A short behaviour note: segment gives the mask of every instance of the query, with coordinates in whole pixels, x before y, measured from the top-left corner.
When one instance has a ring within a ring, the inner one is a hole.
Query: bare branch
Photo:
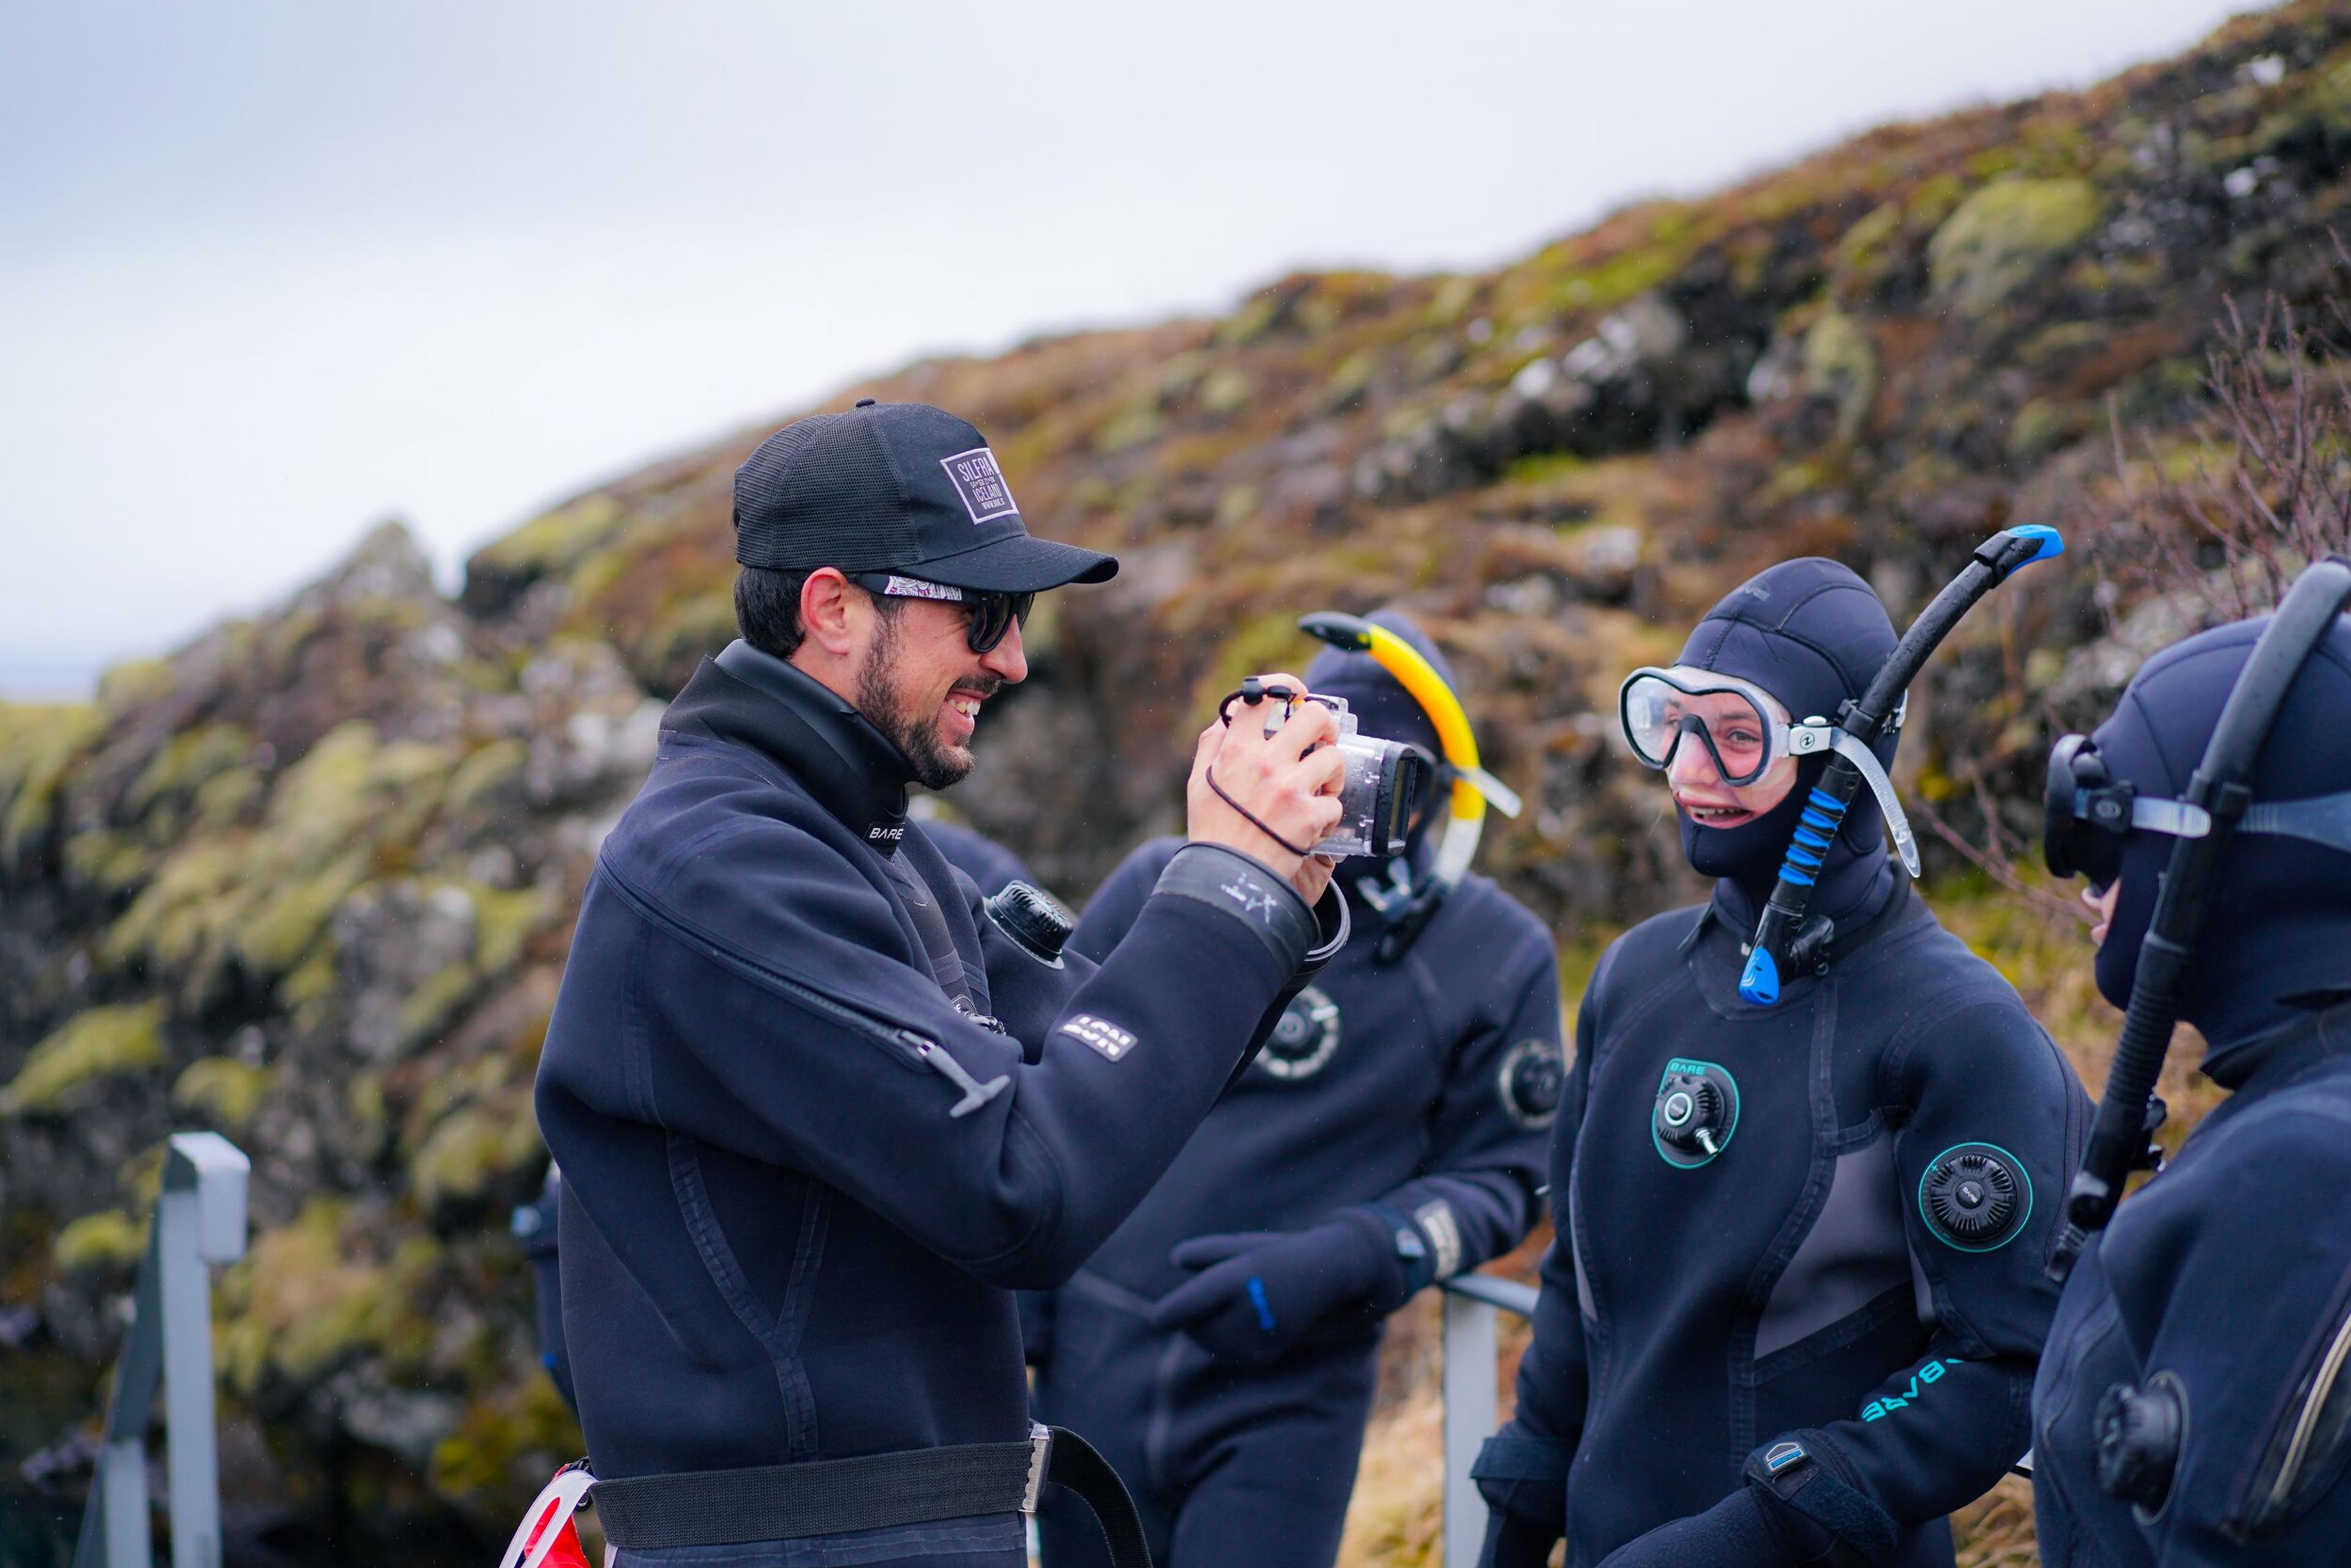
[[[1987,853],[1951,826],[1931,805],[1922,800],[1916,803],[1916,810],[1936,834],[2006,891],[2020,897],[2045,914],[2078,921],[2085,925],[2095,924],[2095,916],[2076,902],[2064,899],[2022,880],[2006,860]]]

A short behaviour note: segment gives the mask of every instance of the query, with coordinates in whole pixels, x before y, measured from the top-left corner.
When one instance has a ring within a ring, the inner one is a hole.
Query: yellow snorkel
[[[1308,614],[1299,622],[1301,630],[1340,651],[1367,653],[1401,685],[1428,715],[1437,733],[1446,768],[1452,777],[1450,816],[1429,878],[1380,940],[1379,961],[1390,962],[1412,944],[1435,911],[1468,871],[1480,840],[1489,804],[1512,819],[1522,810],[1520,797],[1480,766],[1477,745],[1461,704],[1441,674],[1410,643],[1388,629],[1356,616],[1331,611]]]

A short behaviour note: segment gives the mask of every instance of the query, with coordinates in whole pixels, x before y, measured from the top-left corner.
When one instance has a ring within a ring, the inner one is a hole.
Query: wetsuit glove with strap
[[[1159,1301],[1151,1315],[1155,1328],[1182,1331],[1223,1363],[1244,1367],[1262,1367],[1282,1357],[1311,1330],[1344,1309],[1359,1312],[1367,1323],[1401,1304],[1425,1280],[1426,1267],[1416,1270],[1397,1251],[1398,1225],[1369,1207],[1342,1209],[1330,1219],[1301,1232],[1248,1232],[1208,1235],[1181,1242],[1169,1254],[1176,1266],[1198,1272]]]
[[[1746,1568],[1799,1568],[1812,1564],[1835,1564],[1849,1560],[1837,1554],[1838,1538],[1760,1486],[1749,1483],[1702,1513],[1677,1520],[1647,1531],[1605,1557],[1599,1568],[1716,1568],[1731,1563]]]

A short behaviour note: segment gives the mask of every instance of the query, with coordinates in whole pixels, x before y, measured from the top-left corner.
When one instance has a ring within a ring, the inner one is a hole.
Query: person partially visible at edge
[[[1784,727],[1858,699],[1897,641],[1885,610],[1864,581],[1839,563],[1805,558],[1773,566],[1728,595],[1698,626],[1671,670],[1635,672],[1620,699],[1628,738],[1642,759],[1665,770],[1688,862],[1717,880],[1709,901],[1641,923],[1604,951],[1578,1010],[1574,1060],[1552,1143],[1550,1198],[1558,1238],[1545,1258],[1531,1345],[1519,1371],[1517,1415],[1484,1449],[1472,1470],[1492,1508],[1483,1563],[1531,1568],[1562,1539],[1579,1568],[1764,1568],[1817,1562],[1950,1565],[1949,1512],[1986,1492],[2028,1448],[2027,1397],[2057,1292],[2044,1270],[2087,1126],[2088,1103],[2071,1068],[1999,974],[1943,929],[1887,861],[1878,810],[1865,792],[1840,826],[1809,804],[1828,754],[1792,757]],[[1834,923],[1819,965],[1788,981],[1776,1006],[1750,1006],[1738,993],[1748,942],[1792,841],[1813,865],[1813,910]]]
[[[2351,617],[2339,617],[2295,677],[2253,766],[2252,810],[2334,798],[2331,842],[2258,830],[2251,814],[2228,846],[2207,923],[2189,962],[2179,1016],[2204,1038],[2201,1071],[2231,1095],[2197,1124],[2176,1156],[2095,1235],[2069,1274],[2033,1394],[2035,1512],[2042,1561],[2052,1568],[2338,1563],[2351,1559]],[[2206,631],[2153,656],[2091,739],[2105,773],[2144,802],[2180,800],[2268,617]],[[2127,1009],[2162,877],[2177,839],[2134,827],[2091,874],[2096,987],[2112,1004]]]
[[[1556,964],[1548,929],[1486,877],[1467,875],[1403,952],[1384,960],[1380,943],[1431,875],[1450,791],[1439,790],[1400,856],[1349,858],[1336,876],[1351,904],[1353,940],[1294,1001],[1268,1045],[1139,1208],[1032,1320],[1040,1416],[1081,1432],[1109,1456],[1134,1489],[1159,1568],[1327,1568],[1335,1559],[1371,1405],[1383,1319],[1426,1285],[1504,1253],[1527,1235],[1562,1074]],[[1346,698],[1364,732],[1442,754],[1433,718],[1371,655],[1322,651],[1306,670],[1315,692]],[[1085,910],[1071,948],[1099,957],[1125,940],[1180,841],[1147,843],[1115,870]],[[1108,1562],[1091,1522],[1050,1497],[1040,1521],[1046,1568],[1081,1568]],[[1385,611],[1371,618],[1413,644],[1451,683],[1441,653],[1408,619]]]
[[[1018,1497],[967,1516],[903,1522],[931,1482],[844,1492],[794,1483],[800,1468],[852,1456],[899,1455],[925,1475],[941,1454],[1029,1437],[1027,1386],[1011,1287],[1057,1284],[1093,1251],[1157,1178],[1344,925],[1327,862],[1281,847],[1317,841],[1336,820],[1341,773],[1326,710],[1304,704],[1271,734],[1258,719],[1201,731],[1187,793],[1188,837],[1124,942],[1102,962],[1041,956],[1007,936],[904,812],[909,783],[946,789],[973,767],[970,744],[987,699],[1026,674],[1019,622],[1034,592],[1113,575],[1113,559],[1029,536],[979,432],[925,405],[862,405],[797,423],[766,440],[736,475],[738,641],[700,667],[666,713],[653,773],[598,853],[538,1070],[537,1113],[566,1181],[559,1223],[564,1323],[582,1424],[599,1480],[664,1476],[661,1540],[622,1542],[622,1563],[922,1563],[926,1568],[1018,1568],[1024,1557]],[[688,1482],[767,1466],[756,1501],[836,1518],[820,1537],[675,1547],[670,1538],[728,1534]]]

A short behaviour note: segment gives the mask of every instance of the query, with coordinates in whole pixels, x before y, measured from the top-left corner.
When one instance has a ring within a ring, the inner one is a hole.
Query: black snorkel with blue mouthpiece
[[[1807,917],[1815,882],[1846,813],[1865,782],[1878,798],[1907,870],[1915,877],[1918,869],[1915,841],[1872,748],[1896,721],[1909,685],[1928,657],[1976,602],[2021,567],[2061,554],[2064,544],[2055,529],[2043,525],[2021,525],[1995,534],[1976,548],[1969,563],[1908,628],[1859,698],[1843,705],[1830,737],[1834,755],[1808,798],[1756,930],[1738,988],[1741,999],[1757,1007],[1777,1005],[1785,976],[1800,973],[1824,954],[1834,931],[1826,917]],[[1818,733],[1816,723],[1799,727]]]

